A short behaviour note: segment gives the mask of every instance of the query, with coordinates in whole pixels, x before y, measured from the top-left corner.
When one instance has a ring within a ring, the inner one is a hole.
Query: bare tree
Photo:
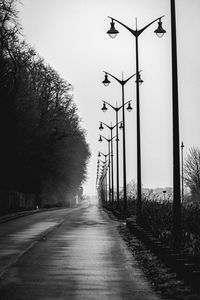
[[[184,169],[184,177],[186,185],[190,188],[192,196],[192,200],[195,202],[199,202],[200,200],[200,149],[195,147],[191,147],[189,151],[185,160]]]

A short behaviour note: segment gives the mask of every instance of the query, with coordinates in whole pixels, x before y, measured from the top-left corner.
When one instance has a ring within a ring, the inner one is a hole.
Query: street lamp
[[[105,80],[106,82],[106,86],[111,82],[108,79],[108,75],[114,79],[121,85],[122,89],[122,113],[123,131],[123,180],[124,198],[124,215],[126,215],[127,211],[127,202],[126,183],[126,143],[125,138],[126,140],[125,133],[125,111],[124,106],[125,102],[124,95],[124,87],[127,82],[137,74],[134,74],[125,80],[123,79],[123,75],[121,80],[109,73],[104,71],[105,75],[103,82],[105,86]],[[109,81],[109,83],[107,82]]]
[[[129,100],[127,110],[129,113],[132,109],[130,102]],[[122,124],[122,123],[121,122],[121,124]]]
[[[117,182],[117,204],[119,208],[119,147],[118,142],[119,144],[118,131],[118,125],[116,128],[116,164]],[[129,103],[127,110],[130,111],[132,110],[131,103],[130,105],[131,100],[124,103],[124,104],[119,107],[117,105],[116,107],[110,104],[109,102],[103,101],[103,104],[102,111],[105,112],[109,109],[106,106],[106,104],[112,108],[116,113],[116,125],[118,122],[118,114],[120,110],[124,106],[128,103]],[[123,123],[121,121],[121,124],[119,128],[121,129]],[[126,204],[124,204],[124,209],[126,206]]]
[[[103,112],[106,112],[107,110],[106,104],[105,101],[104,101],[102,109]]]
[[[105,178],[106,193],[106,205],[107,203],[107,171],[109,168],[109,159],[107,159],[107,155],[108,157],[110,153],[105,154],[100,151],[98,153],[98,157],[100,158],[102,154],[104,156],[105,162],[105,163],[108,162],[106,169]]]
[[[163,37],[163,35],[167,32],[163,29],[162,25],[162,22],[160,17],[158,23],[158,28],[154,31],[159,38]]]
[[[181,186],[181,190],[182,198],[181,196],[182,200],[182,205],[184,202],[184,163],[183,154],[184,148],[184,144],[182,141],[181,146],[181,158],[182,172],[182,176],[181,180],[182,178],[181,183],[182,183]]]
[[[112,141],[116,136],[109,138],[107,138],[102,135],[100,135],[99,140],[99,142],[102,142],[104,138],[108,143],[108,149],[109,157],[108,161],[109,167],[109,200],[111,203],[113,205],[114,200],[113,195],[113,189],[111,189],[111,168],[113,168],[113,159],[112,161],[113,154],[113,150]],[[111,197],[110,194],[110,190],[111,192]],[[110,161],[110,157],[111,155],[111,159]],[[111,163],[111,167],[110,169],[110,165]],[[111,202],[110,200],[112,199],[112,200]],[[111,143],[111,148],[110,146]]]
[[[116,24],[113,22],[113,19],[111,19],[111,24],[110,22],[111,26],[111,27],[107,32],[111,38],[115,38],[116,36],[116,35],[120,32],[116,30],[114,25]]]
[[[166,32],[162,27],[162,23],[161,21],[164,16],[162,16],[154,20],[141,29],[137,30],[137,18],[136,21],[136,29],[134,30],[130,28],[123,23],[111,17],[108,17],[111,19],[111,23],[112,23],[111,27],[107,32],[112,38],[116,36],[118,32],[115,28],[115,24],[114,21],[121,25],[129,31],[135,37],[136,57],[136,105],[137,127],[137,220],[139,221],[141,214],[141,204],[142,206],[141,199],[142,198],[141,191],[141,150],[140,129],[140,100],[139,87],[141,83],[141,79],[139,75],[139,58],[138,43],[138,39],[139,37],[144,31],[146,29],[151,25],[157,21],[158,21],[158,27],[155,31],[156,35],[160,37]]]
[[[107,171],[108,167],[106,163],[107,163],[107,161],[103,161],[101,160],[99,161],[103,163],[102,170],[99,171],[101,171],[99,179],[99,183],[101,195],[102,202],[107,205]]]
[[[181,206],[180,183],[180,156],[179,125],[179,114],[178,91],[178,80],[177,57],[177,52],[176,29],[176,17],[175,4],[175,0],[170,0],[171,4],[171,40],[172,62],[172,104],[173,126],[173,237],[174,241],[173,242],[175,250],[180,250],[181,246],[181,237],[182,233],[181,222]]]
[[[113,130],[116,126],[117,129],[116,140],[117,143],[119,141],[118,136],[118,127],[119,123],[121,126],[122,122],[120,122],[116,123],[113,127],[112,125],[110,126],[103,122],[100,122],[100,124],[99,129],[102,130],[104,129],[103,124],[111,131],[111,153],[113,153],[113,145],[112,141],[113,133],[112,135]],[[112,204],[114,204],[114,176],[113,165],[114,167],[113,160],[113,154],[111,154],[111,175],[112,191]]]
[[[99,160],[98,159],[97,166],[97,176],[96,183],[98,194],[98,198],[102,201],[100,202],[104,204],[106,203],[107,205],[107,177],[106,179],[107,168],[103,161]],[[103,166],[99,165],[101,161],[102,162],[103,162]],[[101,168],[103,169],[100,169]]]

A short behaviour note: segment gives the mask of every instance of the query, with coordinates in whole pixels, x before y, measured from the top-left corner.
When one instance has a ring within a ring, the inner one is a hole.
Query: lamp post
[[[108,160],[110,159],[106,160],[107,156],[109,156],[109,153],[105,154],[100,151],[98,152],[98,156],[100,159],[101,155],[103,155],[105,159],[105,163],[110,161]],[[107,171],[109,167],[109,165],[107,165],[106,172],[106,179],[105,177],[106,184],[105,182],[106,188],[106,205],[107,203]]]
[[[107,32],[111,38],[114,38],[119,32],[115,28],[114,24],[115,25],[114,21],[118,23],[128,30],[135,37],[136,59],[136,111],[137,121],[136,119],[137,125],[137,220],[139,221],[141,213],[141,204],[142,206],[141,199],[141,151],[140,130],[140,100],[139,87],[142,81],[140,77],[139,70],[139,59],[138,40],[139,36],[152,24],[158,21],[158,27],[155,31],[156,34],[161,38],[166,31],[162,28],[162,21],[161,21],[164,16],[162,16],[158,18],[154,20],[141,29],[137,30],[137,18],[136,21],[136,29],[134,30],[130,28],[123,23],[111,17],[109,17],[111,20],[111,27]]]
[[[119,146],[118,129],[118,125],[116,128],[116,174],[117,196],[117,205],[119,209]],[[103,102],[102,112],[106,112],[108,108],[107,109],[106,104],[112,108],[115,111],[116,115],[116,125],[118,122],[118,114],[121,108],[127,104],[128,104],[127,110],[130,112],[132,110],[131,103],[130,105],[131,100],[126,102],[125,102],[123,106],[122,104],[119,108],[118,106],[115,107],[108,102],[104,101]]]
[[[100,156],[103,155],[105,159],[104,161],[99,159],[104,165],[104,167],[106,166],[105,172],[104,171],[105,175],[104,173],[105,183],[105,201],[107,205],[107,177],[108,163],[107,165],[105,164],[109,162],[108,161],[107,159],[106,161],[106,159],[109,154],[110,153],[106,154],[105,154],[99,151],[98,153],[98,157],[102,157]]]
[[[100,123],[99,130],[103,130],[104,129],[103,125],[104,125],[110,130],[111,134],[111,153],[113,153],[113,145],[112,141],[113,133],[112,133],[114,128],[116,127],[117,129],[116,140],[118,140],[118,125],[123,123],[121,122],[116,123],[113,127],[112,125],[110,126],[105,123],[101,121]],[[111,176],[112,192],[112,204],[114,204],[114,175],[113,164],[114,166],[113,161],[113,154],[111,154]]]
[[[181,196],[182,200],[182,205],[184,202],[184,161],[183,154],[184,148],[184,144],[182,141],[181,146],[181,161],[182,169],[181,184],[182,182],[181,186],[181,190],[182,198]]]
[[[125,112],[124,105],[125,107],[124,88],[125,84],[132,78],[137,74],[134,74],[125,80],[122,78],[121,80],[109,73],[104,71],[105,75],[103,82],[104,85],[107,86],[110,84],[110,80],[108,79],[108,75],[114,79],[119,83],[120,83],[122,90],[122,113],[123,131],[123,183],[124,201],[124,214],[126,217],[127,211],[127,202],[126,183],[126,145],[125,124]]]
[[[112,141],[116,136],[109,138],[107,138],[102,135],[100,135],[99,140],[99,142],[102,142],[103,141],[102,138],[106,140],[108,142],[108,146],[109,160],[109,200],[112,205],[113,205],[114,200],[113,195],[113,190],[111,188],[111,174],[112,162],[113,150]],[[111,155],[111,159],[110,161],[110,157]],[[110,196],[110,192],[111,190],[111,194]],[[110,145],[111,143],[111,147]],[[111,164],[111,168],[110,166]]]
[[[103,161],[99,159],[98,158],[97,165],[97,173],[96,184],[98,192],[100,191],[101,195],[100,199],[104,201],[103,202],[107,201],[107,177],[106,180],[106,184],[104,184],[104,179],[106,176],[107,171],[106,164],[107,160]],[[103,165],[100,164],[102,161]]]
[[[181,225],[181,204],[180,183],[180,154],[179,131],[179,115],[178,92],[178,80],[177,57],[177,53],[176,30],[176,17],[175,4],[175,0],[170,0],[171,8],[171,40],[172,62],[172,104],[173,126],[173,239],[174,249],[178,251],[181,247],[181,236],[182,232]]]
[[[101,171],[99,181],[100,188],[101,194],[102,203],[105,204],[107,204],[107,168],[106,161],[104,162],[101,160],[100,160],[103,164],[103,169]]]
[[[98,157],[100,158],[102,154],[104,157],[106,162],[106,159],[109,154],[110,153],[106,154],[105,154],[100,151],[98,153]]]

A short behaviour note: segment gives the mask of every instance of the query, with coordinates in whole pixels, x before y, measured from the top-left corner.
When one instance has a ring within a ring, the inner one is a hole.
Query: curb
[[[177,253],[168,246],[166,246],[160,242],[157,238],[155,238],[138,225],[137,224],[134,218],[127,218],[126,221],[127,228],[138,238],[144,242],[148,248],[150,248],[166,265],[174,270],[177,274],[179,276],[187,283],[197,290],[200,290],[200,261],[195,261],[195,259],[186,254],[182,252]]]
[[[18,218],[30,215],[37,213],[43,212],[46,211],[57,210],[62,208],[50,208],[48,209],[39,209],[27,211],[18,212],[7,215],[0,217],[0,224],[2,223],[6,223],[6,222],[14,220]]]

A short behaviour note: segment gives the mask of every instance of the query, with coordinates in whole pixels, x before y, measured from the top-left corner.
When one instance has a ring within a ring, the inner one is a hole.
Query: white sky
[[[87,131],[87,140],[90,145],[92,155],[88,168],[88,181],[84,187],[84,193],[95,193],[97,155],[98,151],[107,152],[107,142],[98,143],[99,132],[98,128],[100,120],[110,125],[110,122],[115,123],[115,113],[110,109],[105,113],[101,112],[102,100],[106,100],[115,106],[117,100],[121,106],[121,89],[119,84],[113,81],[108,88],[101,83],[104,77],[102,71],[105,70],[120,78],[123,70],[125,79],[135,72],[135,38],[126,30],[116,23],[116,27],[120,33],[114,40],[105,33],[110,27],[109,15],[119,20],[135,30],[135,17],[138,17],[138,28],[142,27],[161,15],[166,15],[163,19],[163,26],[168,33],[160,40],[153,32],[157,27],[157,22],[142,34],[139,41],[140,68],[144,82],[140,89],[141,93],[141,125],[142,159],[142,182],[144,187],[172,186],[172,144],[171,77],[170,20],[170,0],[51,0],[23,0],[23,5],[19,5],[20,17],[26,39],[37,51],[57,72],[74,86],[74,99],[78,107],[83,126]],[[200,67],[200,37],[198,29],[200,28],[200,0],[176,0],[179,77],[180,135],[180,141],[185,143],[185,154],[191,146],[200,146],[199,121],[200,103],[200,81],[199,77]],[[125,100],[132,100],[134,108],[131,113],[126,112],[127,168],[127,183],[132,179],[136,180],[136,121],[135,98],[135,80],[131,80],[125,87]],[[101,134],[107,137],[109,133],[106,128]],[[119,142],[122,149],[122,135]],[[122,178],[122,169],[120,164],[120,173]]]

